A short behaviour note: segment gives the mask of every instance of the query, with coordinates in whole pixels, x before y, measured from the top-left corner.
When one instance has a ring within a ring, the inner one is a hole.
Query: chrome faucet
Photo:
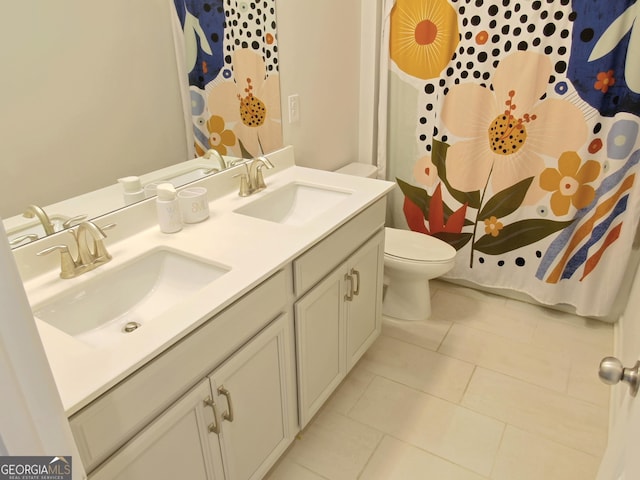
[[[257,191],[263,190],[266,186],[262,172],[262,168],[266,166],[267,170],[275,167],[265,156],[261,156],[248,160],[243,159],[234,161],[230,164],[233,166],[243,164],[247,172],[235,175],[241,177],[239,195],[243,197],[248,196]]]
[[[104,230],[112,228],[116,225],[112,223],[101,228],[91,221],[84,221],[77,226],[68,230],[73,237],[76,245],[77,253],[77,258],[74,259],[67,245],[55,245],[45,249],[37,253],[38,256],[49,254],[55,251],[59,251],[61,256],[61,268],[60,277],[64,279],[73,278],[92,270],[105,263],[111,260],[111,256],[106,249],[103,241],[106,237]]]
[[[261,157],[254,158],[250,164],[249,173],[250,186],[254,192],[259,191],[267,187],[266,186],[262,172],[262,168],[265,167],[268,169],[274,168],[274,166],[265,156],[259,156]]]
[[[214,167],[206,171],[205,174],[214,173],[225,170],[227,167],[226,163],[223,157],[217,150],[213,149],[209,149],[202,157],[206,159],[211,159],[212,156],[216,158],[220,166],[219,169]]]
[[[45,211],[40,207],[36,205],[29,205],[23,213],[23,217],[28,218],[32,218],[37,217],[44,229],[46,235],[50,235],[55,233],[54,227]]]
[[[77,230],[70,230],[75,236],[78,248],[78,255],[82,263],[86,265],[91,265],[95,264],[95,266],[108,262],[112,257],[107,251],[103,241],[106,237],[104,231],[94,223],[90,221],[86,221],[79,224]],[[112,226],[108,225],[104,228],[109,228]],[[88,242],[92,240],[91,244]]]

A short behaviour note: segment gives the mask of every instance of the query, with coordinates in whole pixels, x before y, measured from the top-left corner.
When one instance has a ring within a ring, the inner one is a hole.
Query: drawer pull
[[[346,301],[351,301],[353,300],[354,292],[354,280],[352,275],[348,273],[344,275],[344,280],[349,282],[348,290],[344,297],[345,302]]]
[[[203,402],[206,407],[211,407],[213,411],[214,417],[214,422],[208,426],[208,431],[217,435],[219,435],[220,431],[220,427],[218,419],[218,415],[216,405],[211,396],[207,396]]]
[[[230,393],[222,384],[218,389],[218,393],[225,396],[227,400],[228,407],[228,411],[225,411],[222,415],[222,419],[233,423],[234,417],[233,409],[232,405],[232,401]]]
[[[351,269],[351,272],[354,276],[355,274],[356,282],[356,286],[354,291],[353,294],[355,296],[359,295],[360,285],[360,275],[359,271],[355,270],[356,269]]]

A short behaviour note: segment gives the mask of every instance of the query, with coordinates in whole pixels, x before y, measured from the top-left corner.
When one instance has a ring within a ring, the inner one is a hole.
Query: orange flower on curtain
[[[442,113],[442,121],[453,134],[462,139],[449,147],[447,155],[447,176],[452,186],[463,191],[484,190],[489,178],[494,192],[499,192],[527,178],[538,177],[545,167],[542,155],[558,158],[565,151],[578,150],[586,140],[588,131],[582,112],[568,101],[550,98],[538,100],[544,95],[552,69],[551,61],[543,55],[534,52],[520,51],[503,59],[498,66],[492,80],[494,91],[472,83],[455,85],[445,98]],[[529,189],[524,204],[533,204],[545,194],[535,180]],[[565,129],[567,123],[573,127]]]
[[[214,82],[208,90],[208,108],[211,113],[222,118],[227,125],[233,125],[233,131],[246,152],[252,156],[256,156],[279,149],[283,145],[281,122],[279,75],[274,73],[267,75],[264,60],[260,54],[250,49],[240,49],[233,53],[233,64],[234,80]]]
[[[422,79],[428,79],[437,77],[449,62],[459,42],[459,36],[456,11],[452,8],[446,0],[398,0],[391,13],[390,20],[390,57],[402,71],[412,76]]]
[[[568,214],[571,203],[577,209],[584,208],[592,202],[595,197],[595,191],[593,187],[586,184],[597,179],[600,173],[600,163],[590,159],[581,166],[582,160],[576,152],[564,152],[558,161],[558,169],[548,168],[543,171],[540,178],[540,185],[545,191],[553,192],[550,203],[553,214],[560,216]]]

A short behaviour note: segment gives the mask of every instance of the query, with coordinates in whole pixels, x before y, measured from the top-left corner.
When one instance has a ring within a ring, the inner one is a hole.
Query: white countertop
[[[35,305],[80,283],[119,267],[151,249],[165,247],[231,267],[230,271],[132,333],[125,335],[115,347],[93,347],[36,318],[36,322],[67,415],[71,415],[246,293],[359,212],[391,190],[393,183],[292,166],[292,151],[269,156],[276,165],[283,159],[284,168],[274,169],[274,174],[266,173],[267,189],[244,198],[238,196],[236,189],[228,193],[229,178],[217,175],[198,183],[224,193],[213,200],[210,194],[210,218],[202,223],[185,225],[182,231],[174,234],[162,234],[155,222],[139,222],[143,227],[129,235],[126,230],[111,236],[104,242],[113,257],[112,261],[75,279],[63,280],[58,277],[59,267],[34,273],[33,266],[25,266],[25,288],[31,304]],[[338,204],[319,215],[311,222],[298,226],[279,224],[234,213],[235,209],[292,182],[305,182],[354,192]],[[111,215],[108,220],[118,222],[120,214],[123,226],[132,223],[123,216],[153,213],[156,206],[144,203]],[[225,183],[225,188],[216,186],[215,181]],[[232,179],[235,187],[238,179]]]

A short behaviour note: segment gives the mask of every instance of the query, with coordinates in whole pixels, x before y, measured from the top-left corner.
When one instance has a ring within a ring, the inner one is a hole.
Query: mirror
[[[13,2],[2,9],[5,23],[0,31],[0,52],[5,73],[1,96],[0,123],[3,133],[0,149],[2,164],[0,172],[0,213],[8,232],[25,219],[21,215],[31,205],[43,207],[58,229],[66,222],[84,216],[90,219],[124,206],[123,186],[115,182],[122,177],[139,176],[143,184],[165,176],[202,175],[216,172],[216,159],[194,158],[192,112],[193,105],[182,60],[184,53],[182,32],[171,1],[155,0],[136,2],[117,0],[96,4],[82,0],[68,0],[63,4],[38,0],[32,2]],[[38,209],[32,207],[33,223],[37,223]],[[245,8],[237,14],[252,16]],[[192,171],[179,171],[183,167]]]

